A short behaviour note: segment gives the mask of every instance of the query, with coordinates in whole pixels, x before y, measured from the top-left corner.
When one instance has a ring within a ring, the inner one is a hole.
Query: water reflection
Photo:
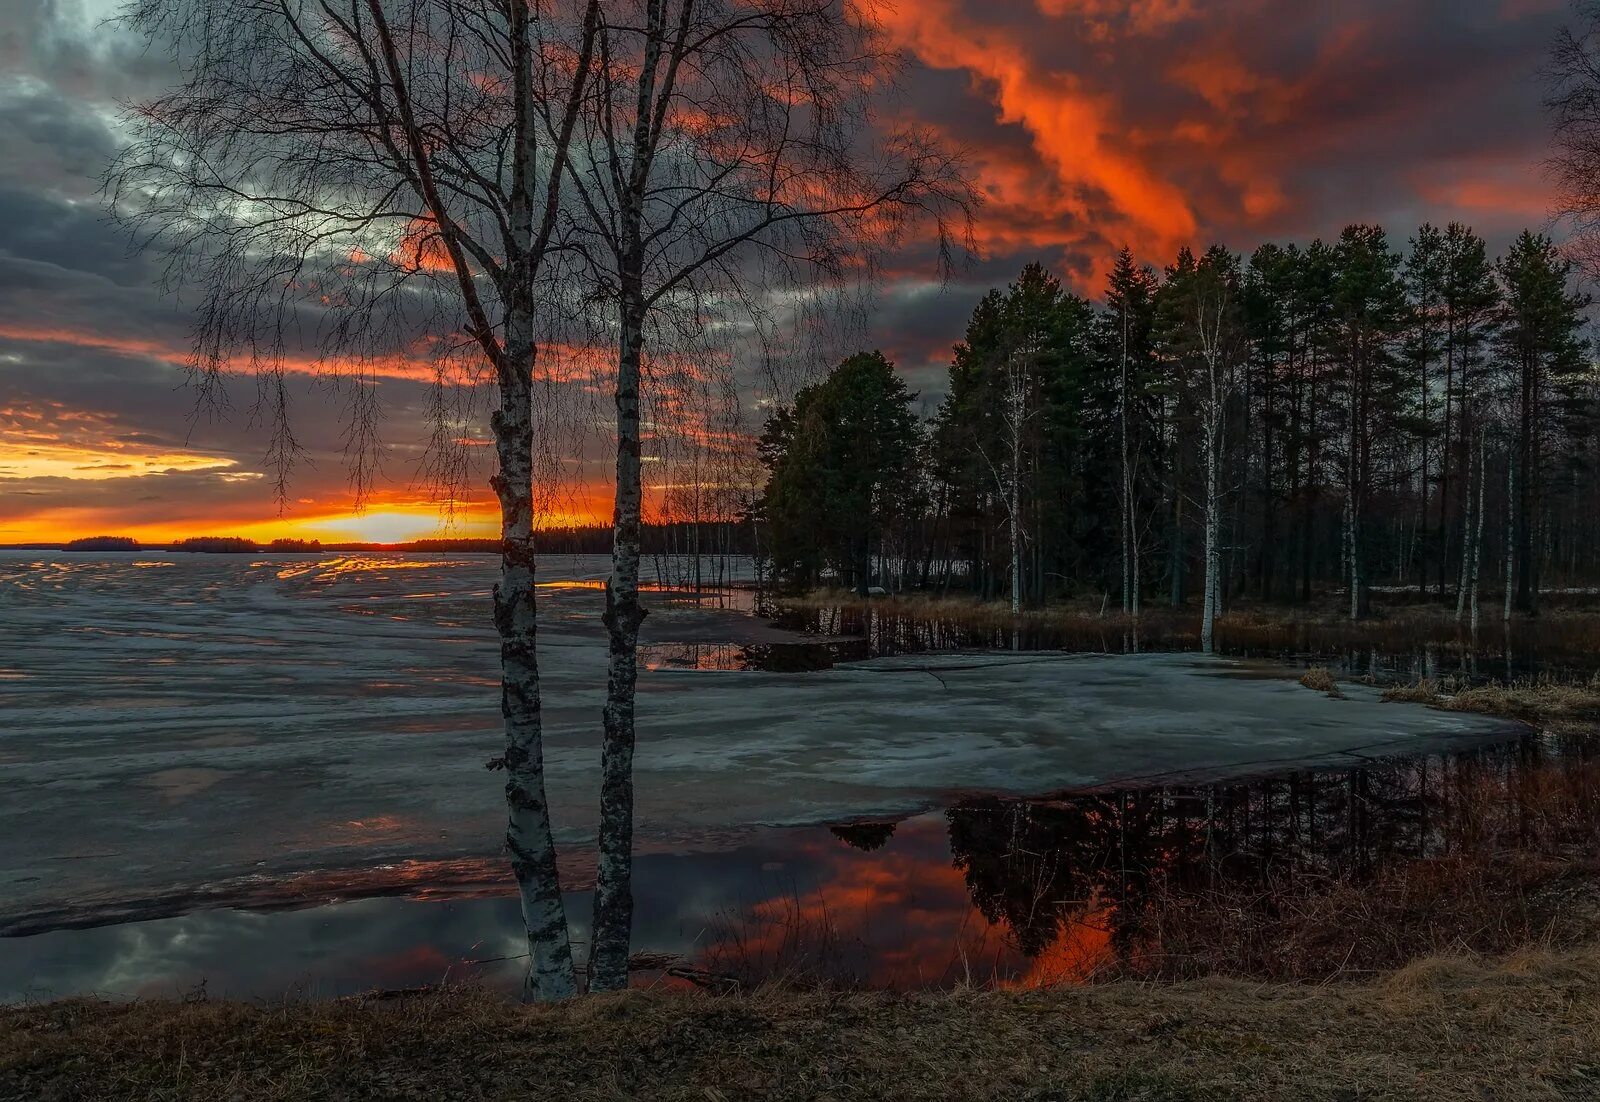
[[[644,668],[651,670],[677,669],[711,671],[740,671],[755,670],[778,673],[810,672],[831,669],[837,662],[861,660],[869,656],[865,640],[846,639],[815,642],[786,642],[747,644],[713,643],[668,643],[644,644],[639,647],[639,659]]]
[[[1240,611],[1218,621],[1217,650],[1225,655],[1331,665],[1348,675],[1410,681],[1456,677],[1472,681],[1507,680],[1537,676],[1565,680],[1600,673],[1600,646],[1596,645],[1593,617],[1552,615],[1531,622],[1493,623],[1473,631],[1440,613],[1400,613],[1389,619],[1355,623],[1311,618],[1290,622]],[[1176,652],[1198,650],[1198,617],[1164,610],[1145,614],[1136,621],[1122,616],[1072,615],[1027,616],[1019,623],[980,605],[959,616],[911,614],[892,602],[813,609],[774,607],[767,610],[778,625],[805,633],[854,639],[864,648],[862,658],[952,650],[1060,650],[1107,653]]]
[[[1152,919],[1152,900],[1197,899],[1222,890],[1259,887],[1255,905],[1271,910],[1275,893],[1301,880],[1358,882],[1411,860],[1518,847],[1593,846],[1600,833],[1600,746],[1585,736],[1541,734],[1494,746],[1335,771],[1301,772],[1229,784],[1094,792],[1047,799],[973,799],[916,819],[772,832],[728,850],[640,856],[637,947],[749,984],[778,976],[797,982],[915,989],[969,983],[1009,986],[1074,982],[1162,951]],[[259,884],[248,909],[212,910],[148,921],[0,938],[0,998],[95,992],[174,995],[204,983],[211,993],[240,996],[327,995],[472,977],[513,990],[520,976],[521,918],[496,861],[453,865],[444,890],[423,870],[403,883],[367,877],[383,897],[361,898],[363,874],[325,874],[324,891]],[[309,908],[302,903],[331,895],[347,901]],[[662,971],[641,971],[638,983],[664,982]],[[588,913],[578,892],[568,913]]]

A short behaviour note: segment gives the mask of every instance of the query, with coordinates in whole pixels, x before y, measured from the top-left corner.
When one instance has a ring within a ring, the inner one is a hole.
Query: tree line
[[[1374,585],[1405,587],[1476,617],[1479,591],[1504,587],[1509,611],[1537,612],[1542,586],[1594,575],[1600,542],[1593,517],[1598,383],[1583,332],[1587,296],[1575,290],[1572,267],[1548,237],[1525,231],[1497,258],[1467,225],[1422,226],[1401,249],[1380,226],[1351,225],[1333,242],[1260,246],[1246,258],[1217,245],[1198,255],[1185,247],[1160,273],[1120,252],[1096,303],[1072,292],[1039,263],[977,303],[950,364],[946,394],[929,420],[916,416],[916,399],[879,352],[852,356],[767,421],[759,452],[770,476],[755,513],[765,555],[782,583],[963,592],[1026,606],[1076,594],[1103,593],[1133,615],[1147,602],[1200,602],[1206,639],[1216,612],[1235,599],[1305,603],[1339,590],[1353,619],[1367,614]]]

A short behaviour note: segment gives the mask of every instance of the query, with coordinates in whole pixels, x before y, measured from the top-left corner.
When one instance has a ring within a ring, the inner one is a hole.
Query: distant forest
[[[194,536],[167,543],[143,544],[134,538],[122,536],[83,537],[63,544],[39,543],[11,545],[19,549],[56,549],[84,552],[133,552],[147,549],[220,554],[241,553],[309,553],[367,551],[500,554],[503,545],[499,538],[446,537],[391,543],[345,541],[325,543],[317,539],[280,538],[264,543],[238,536]],[[654,523],[642,525],[643,551],[654,556],[698,553],[704,556],[752,553],[748,520],[742,524],[720,521]],[[539,554],[610,555],[614,531],[610,525],[549,527],[538,532]]]
[[[1431,599],[1474,606],[1479,589],[1509,592],[1516,609],[1537,611],[1540,588],[1595,578],[1600,506],[1595,490],[1597,378],[1582,331],[1589,299],[1575,290],[1572,269],[1548,238],[1525,232],[1497,259],[1470,228],[1422,226],[1401,251],[1379,226],[1351,225],[1335,242],[1262,246],[1246,259],[1217,246],[1198,256],[1186,249],[1161,273],[1118,255],[1098,304],[1069,292],[1039,264],[977,304],[951,363],[946,397],[929,423],[914,415],[914,397],[879,353],[854,355],[768,420],[759,450],[771,477],[756,509],[763,550],[779,580],[798,589],[826,582],[966,592],[1027,606],[1074,594],[1100,593],[1136,612],[1141,602],[1308,601],[1332,589],[1347,594],[1350,616],[1364,615],[1373,585],[1412,587]]]

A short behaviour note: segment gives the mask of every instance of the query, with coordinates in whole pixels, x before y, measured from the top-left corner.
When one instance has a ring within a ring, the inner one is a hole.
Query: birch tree
[[[1224,248],[1212,247],[1197,261],[1186,248],[1168,271],[1162,289],[1168,348],[1183,400],[1198,427],[1201,476],[1204,582],[1200,649],[1205,653],[1215,652],[1215,623],[1221,599],[1221,544],[1222,514],[1227,493],[1225,465],[1230,446],[1229,431],[1230,408],[1240,387],[1240,365],[1243,337],[1238,310],[1238,260]]]
[[[1205,476],[1204,550],[1205,566],[1202,651],[1213,653],[1215,621],[1220,603],[1220,528],[1224,493],[1223,464],[1226,453],[1228,407],[1238,385],[1235,306],[1236,274],[1234,258],[1223,251],[1211,250],[1197,268],[1193,299],[1195,325],[1204,371],[1199,390]]]
[[[1022,494],[1025,432],[1036,411],[1030,399],[1031,362],[1039,351],[1031,347],[1019,347],[1007,357],[1001,417],[1005,427],[1007,454],[1002,469],[991,466],[1006,509],[1010,562],[1010,611],[1014,620],[1020,616],[1023,590],[1022,565],[1023,524],[1022,519]]]
[[[357,495],[370,485],[377,464],[375,365],[397,360],[435,378],[437,469],[459,472],[447,442],[461,435],[445,392],[489,382],[499,398],[490,416],[498,463],[492,482],[501,513],[500,573],[492,613],[499,635],[505,752],[507,841],[530,947],[527,994],[554,999],[575,993],[575,975],[545,792],[534,586],[534,468],[540,449],[536,384],[547,260],[556,242],[568,149],[588,88],[602,5],[597,0],[566,6],[520,0],[134,0],[125,13],[128,27],[170,52],[180,77],[175,88],[132,109],[132,139],[107,179],[113,208],[141,245],[166,251],[170,280],[199,292],[192,372],[202,396],[216,399],[230,369],[255,369],[274,434],[273,462],[281,492],[298,451],[289,423],[287,364],[304,354],[344,381]]]
[[[582,117],[569,177],[581,210],[572,243],[592,274],[595,304],[610,308],[609,334],[617,351],[613,387],[616,423],[614,551],[605,597],[609,652],[603,740],[601,818],[589,982],[596,991],[625,986],[632,917],[631,868],[637,640],[644,612],[639,599],[642,420],[650,362],[686,348],[699,349],[741,325],[761,329],[783,313],[774,291],[808,281],[834,287],[862,272],[873,248],[893,244],[910,224],[927,226],[937,256],[948,257],[952,233],[974,201],[956,162],[925,132],[878,127],[873,110],[881,89],[898,72],[899,60],[884,49],[868,15],[839,0],[624,0],[603,5],[594,92]]]

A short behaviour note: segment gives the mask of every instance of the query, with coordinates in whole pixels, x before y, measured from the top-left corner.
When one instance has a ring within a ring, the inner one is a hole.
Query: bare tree
[[[1547,87],[1545,106],[1553,129],[1553,150],[1546,167],[1554,185],[1553,214],[1567,223],[1570,233],[1563,248],[1590,280],[1600,279],[1600,3],[1595,0],[1574,0],[1574,23],[1561,27],[1552,46],[1544,76]]]
[[[952,159],[923,133],[876,129],[873,105],[899,66],[857,7],[839,0],[626,0],[605,4],[594,89],[571,160],[571,177],[585,217],[573,239],[588,262],[601,300],[613,309],[609,335],[615,343],[616,471],[613,568],[606,590],[606,623],[610,637],[598,868],[589,979],[592,990],[624,986],[632,916],[631,871],[636,650],[640,625],[641,411],[652,360],[770,329],[788,313],[782,290],[835,285],[867,271],[872,248],[892,243],[912,221],[931,215],[940,258],[948,256],[949,216],[965,212],[973,200]]]
[[[988,465],[1007,516],[1009,547],[1010,610],[1013,620],[1013,647],[1019,636],[1023,586],[1022,567],[1023,544],[1025,540],[1021,502],[1027,425],[1039,411],[1030,401],[1031,379],[1038,350],[1029,337],[1006,355],[1004,385],[999,413],[1005,431],[1006,457],[998,467],[979,444],[978,451]]]
[[[507,845],[519,886],[530,951],[527,992],[550,999],[575,993],[575,976],[545,792],[534,586],[534,467],[540,448],[535,368],[544,318],[545,263],[555,246],[568,150],[586,94],[599,27],[600,0],[562,5],[541,0],[132,0],[127,24],[173,54],[182,82],[132,111],[134,138],[108,177],[113,207],[141,244],[168,250],[170,279],[200,291],[192,369],[203,395],[216,395],[224,375],[238,364],[256,368],[273,425],[280,488],[295,457],[283,376],[304,332],[314,361],[348,379],[353,477],[362,492],[377,469],[376,400],[369,372],[381,361],[398,358],[434,372],[437,393],[492,381],[499,398],[490,416],[499,466],[491,481],[501,507],[501,562],[493,609],[501,647],[505,755],[491,764],[507,770]],[[435,469],[453,478],[466,469],[448,454],[452,432],[435,431]],[[440,396],[434,407],[442,431],[462,407]]]
[[[1231,405],[1239,386],[1236,272],[1234,259],[1223,250],[1211,249],[1193,272],[1189,304],[1202,369],[1192,388],[1201,426],[1205,492],[1204,509],[1204,592],[1200,649],[1207,654],[1214,652],[1215,621],[1221,601],[1220,528],[1225,493],[1223,466],[1228,453],[1227,422]]]

